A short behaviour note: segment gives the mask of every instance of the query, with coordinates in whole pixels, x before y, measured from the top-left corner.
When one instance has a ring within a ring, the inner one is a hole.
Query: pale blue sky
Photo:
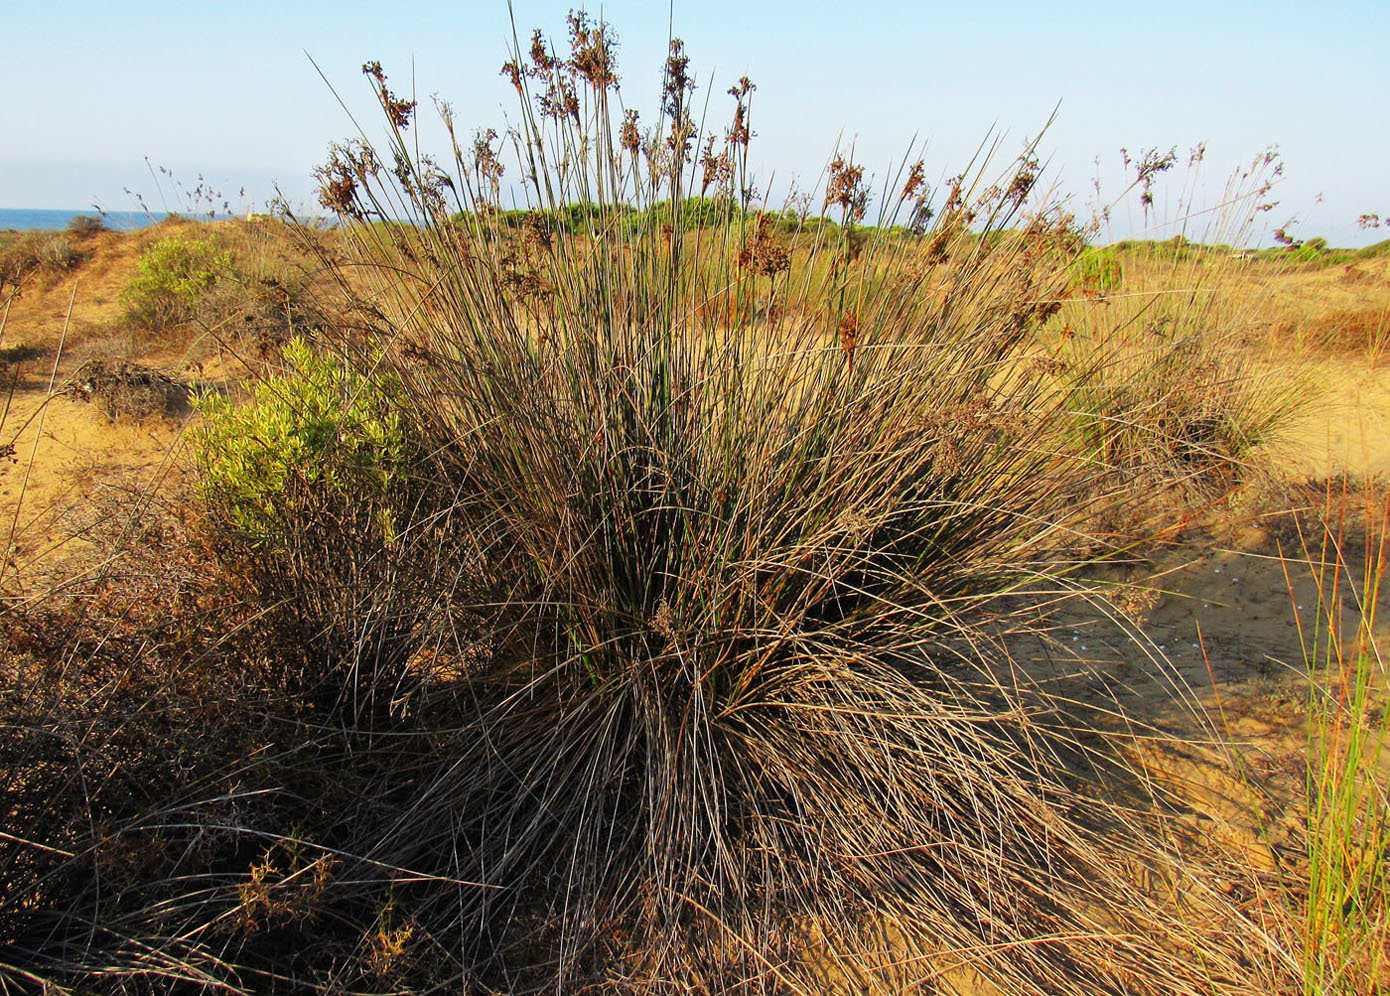
[[[744,73],[756,81],[754,164],[775,191],[794,175],[813,185],[838,136],[856,142],[857,158],[881,177],[916,134],[926,141],[929,177],[959,171],[992,126],[1004,134],[1004,150],[1013,153],[1061,106],[1041,144],[1054,176],[1083,209],[1099,155],[1113,177],[1120,148],[1207,146],[1207,187],[1272,143],[1279,145],[1287,166],[1269,228],[1297,217],[1296,233],[1356,246],[1390,235],[1357,228],[1360,213],[1390,214],[1390,114],[1390,2],[1211,2],[1049,4],[984,0],[967,3],[677,1],[673,31],[685,40],[703,91],[712,90],[715,121],[727,113],[719,94]],[[514,94],[498,73],[511,34],[505,0],[418,0],[398,7],[355,0],[246,0],[232,4],[161,0],[132,4],[71,1],[15,5],[3,17],[5,64],[0,126],[0,207],[132,208],[124,188],[138,190],[155,209],[165,205],[145,162],[167,167],[190,189],[201,173],[240,209],[264,204],[276,181],[295,202],[311,200],[311,169],[352,126],[310,63],[311,56],[365,123],[377,124],[360,63],[379,58],[399,90],[408,91],[413,66],[416,93],[451,99],[465,128],[503,125]],[[669,25],[666,5],[610,0],[600,10],[617,31],[624,102],[648,112],[654,103]],[[562,39],[569,2],[517,0],[516,25]],[[1160,213],[1175,214],[1181,183],[1177,178],[1155,188]],[[186,206],[161,176],[169,209]],[[1120,212],[1117,229],[1140,221]]]

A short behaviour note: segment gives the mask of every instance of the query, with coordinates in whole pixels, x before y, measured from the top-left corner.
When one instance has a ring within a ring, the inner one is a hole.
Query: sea
[[[81,216],[101,217],[106,228],[127,231],[157,224],[167,215],[163,212],[127,211],[114,211],[100,212],[94,209],[16,209],[0,208],[0,230],[40,230],[51,231],[65,229],[74,217]]]

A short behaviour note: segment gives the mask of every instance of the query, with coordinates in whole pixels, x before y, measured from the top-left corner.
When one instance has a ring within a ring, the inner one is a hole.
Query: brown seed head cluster
[[[726,138],[729,144],[747,147],[753,134],[748,126],[749,104],[747,97],[757,88],[746,75],[727,91],[737,102],[733,121]]]
[[[672,38],[663,87],[663,111],[671,120],[671,126],[665,144],[670,156],[669,161],[665,162],[666,171],[674,176],[689,159],[691,141],[696,137],[696,130],[688,109],[689,99],[695,88],[695,84],[689,73],[689,58],[685,55],[683,41]]]
[[[502,65],[500,74],[509,79],[519,95],[523,92],[522,71],[516,62],[509,60]]]
[[[689,75],[689,58],[685,54],[682,40],[677,38],[670,41],[670,53],[667,60],[665,78],[663,86],[664,111],[674,119],[683,116],[686,99],[693,92],[695,84]]]
[[[740,102],[736,108],[734,118],[726,138],[730,144],[742,145],[746,147],[750,143],[751,133],[747,124],[747,114],[745,106]]]
[[[1004,194],[1004,198],[1016,207],[1021,206],[1031,192],[1037,181],[1040,169],[1039,162],[1035,154],[1029,152],[1019,160],[1019,166],[1008,188]]]
[[[500,191],[500,179],[506,170],[493,147],[498,136],[494,129],[489,128],[484,132],[476,133],[473,145],[473,162],[479,180],[488,182],[495,198]]]
[[[715,155],[713,151],[716,138],[712,133],[707,138],[701,160],[703,169],[701,192],[703,197],[711,187],[714,187],[716,196],[727,196],[732,182],[733,166],[727,150]]]
[[[827,208],[835,204],[841,208],[844,222],[848,224],[863,220],[867,208],[868,192],[863,183],[864,170],[862,166],[848,162],[841,156],[837,155],[830,165],[830,177],[827,185],[824,204]]]
[[[1156,149],[1142,150],[1137,159],[1132,159],[1127,149],[1122,147],[1120,151],[1126,168],[1133,164],[1136,168],[1136,181],[1142,188],[1140,201],[1146,212],[1153,204],[1152,184],[1154,177],[1173,168],[1177,161],[1176,148],[1170,148],[1165,154]]]
[[[545,85],[536,102],[541,115],[558,119],[566,117],[579,121],[580,107],[574,83],[579,72],[574,60],[560,60],[552,54],[541,31],[537,29],[533,33],[529,52],[530,66],[521,66],[513,60],[502,65],[501,74],[511,80],[518,93],[522,92],[522,76],[530,77]],[[586,18],[581,17],[578,26],[586,40],[585,68],[597,78],[616,80],[611,68],[611,40],[604,25],[590,27]],[[571,39],[575,40],[575,15],[571,15]]]
[[[572,53],[570,62],[574,70],[596,90],[603,90],[615,85],[618,79],[615,69],[613,53],[616,46],[616,40],[606,22],[591,23],[587,14],[581,11],[570,13],[568,17],[571,48]]]
[[[557,62],[552,57],[546,44],[541,30],[538,28],[533,31],[530,49],[530,55],[532,62],[532,75],[547,73],[557,66]]]
[[[924,160],[919,159],[912,166],[900,196],[900,201],[905,201],[917,195],[919,191],[923,189],[925,182]]]
[[[620,146],[635,157],[638,153],[641,145],[641,137],[638,123],[639,119],[637,110],[624,110],[624,118],[620,130]]]
[[[771,217],[765,213],[759,213],[754,232],[739,253],[738,262],[741,268],[749,269],[757,275],[772,276],[790,269],[790,249],[778,239],[771,229]]]
[[[319,183],[318,201],[327,209],[341,216],[362,220],[365,214],[358,202],[358,190],[380,172],[380,164],[370,146],[360,141],[333,145],[327,163],[315,169],[314,174]]]
[[[362,72],[375,80],[379,99],[393,127],[397,129],[407,128],[416,105],[416,101],[404,101],[397,98],[391,93],[386,83],[387,78],[379,61],[373,61],[362,65]]]
[[[534,251],[547,251],[552,248],[553,237],[544,215],[537,211],[528,211],[524,217],[522,227],[522,238],[525,245]]]
[[[857,316],[854,312],[849,312],[841,320],[838,327],[839,341],[848,362],[852,365],[855,351],[859,342],[859,330]]]
[[[677,635],[676,614],[669,601],[663,599],[649,622],[651,629],[659,635],[669,641],[674,641]]]
[[[1109,600],[1119,612],[1137,624],[1143,624],[1162,601],[1162,593],[1155,588],[1143,586],[1123,586],[1113,590],[1108,596]]]

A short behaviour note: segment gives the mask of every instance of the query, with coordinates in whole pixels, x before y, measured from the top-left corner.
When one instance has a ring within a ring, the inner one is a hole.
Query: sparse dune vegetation
[[[502,74],[515,93],[512,131],[472,130],[436,101],[451,149],[434,159],[415,144],[423,108],[397,94],[379,62],[362,67],[386,120],[383,140],[339,144],[316,174],[332,226],[293,216],[112,233],[86,221],[63,233],[0,240],[0,328],[9,397],[0,435],[9,541],[0,589],[0,992],[660,993],[1349,994],[1386,989],[1386,677],[1376,614],[1386,557],[1385,444],[1367,445],[1390,406],[1384,368],[1390,281],[1383,253],[1346,258],[1311,242],[1252,255],[1235,249],[1265,198],[1270,156],[1239,177],[1207,236],[1106,245],[1051,184],[1035,145],[931,172],[913,153],[876,184],[848,148],[834,151],[814,196],[767,204],[750,169],[756,87],[748,77],[697,103],[688,53],[672,40],[653,112],[639,116],[619,89],[612,28],[576,12],[561,44],[538,32],[517,41]],[[1134,162],[1127,196],[1143,200],[1176,162],[1155,152]],[[1357,371],[1357,405],[1335,408],[1327,370]]]

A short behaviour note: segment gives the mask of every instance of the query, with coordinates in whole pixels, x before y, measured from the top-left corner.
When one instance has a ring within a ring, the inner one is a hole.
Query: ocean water
[[[98,216],[99,212],[91,208],[78,210],[58,209],[12,209],[0,208],[0,230],[41,230],[50,231],[65,229],[73,218],[80,215]],[[102,217],[106,227],[119,230],[131,230],[156,224],[166,216],[163,212],[149,213],[142,211],[109,211]]]

